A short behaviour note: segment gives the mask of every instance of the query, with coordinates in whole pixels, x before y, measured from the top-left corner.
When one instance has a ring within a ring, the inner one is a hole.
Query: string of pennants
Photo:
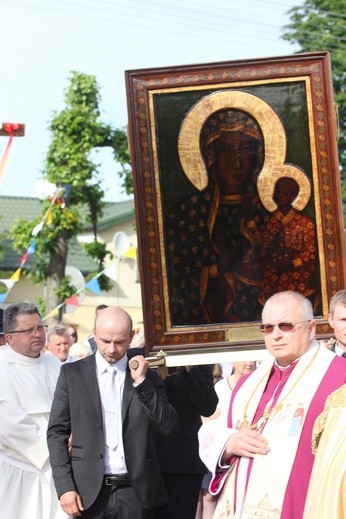
[[[35,239],[39,233],[42,229],[45,223],[49,226],[52,222],[52,208],[58,197],[65,188],[59,188],[51,198],[50,204],[42,219],[40,223],[36,225],[32,231],[32,240],[27,250],[20,259],[20,265],[18,269],[11,275],[9,279],[0,279],[0,282],[4,284],[7,289],[5,293],[0,294],[0,303],[4,302],[15,283],[19,281],[22,269],[31,254],[34,254],[36,250],[36,241]]]
[[[0,283],[3,283],[6,287],[6,292],[0,294],[0,304],[4,302],[13,287],[15,283],[19,281],[23,267],[30,255],[34,254],[36,250],[36,244],[35,239],[45,224],[50,225],[52,222],[52,207],[65,188],[59,188],[51,198],[50,204],[40,223],[36,225],[32,231],[32,240],[27,250],[20,259],[20,267],[8,278],[4,279],[0,279]],[[101,294],[101,289],[99,283],[98,278],[103,274],[115,282],[117,279],[117,273],[116,262],[112,262],[112,263],[81,287],[71,296],[55,308],[47,315],[43,318],[46,319],[58,315],[60,308],[66,305],[77,307],[81,304],[77,296],[86,288],[100,296]],[[136,259],[137,255],[135,247],[131,244],[127,251],[123,252],[123,256],[130,259]]]
[[[109,266],[99,273],[85,284],[85,286],[80,287],[74,294],[61,303],[42,319],[47,319],[58,315],[60,310],[63,306],[68,305],[76,308],[80,306],[80,302],[78,298],[79,294],[86,288],[100,296],[101,294],[101,289],[98,280],[99,277],[103,274],[115,281],[117,280],[117,273],[115,261],[109,265]]]

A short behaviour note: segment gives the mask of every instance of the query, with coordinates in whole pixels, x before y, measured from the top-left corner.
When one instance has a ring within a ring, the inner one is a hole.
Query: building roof
[[[3,256],[0,262],[0,270],[7,271],[15,271],[20,265],[20,257],[23,255],[13,251],[10,238],[10,232],[17,220],[24,219],[29,220],[33,220],[37,218],[42,208],[42,200],[35,198],[20,197],[8,196],[0,196],[1,207],[0,220],[0,247],[3,252]],[[127,221],[134,219],[134,201],[133,199],[122,202],[106,202],[102,217],[100,219],[98,225],[98,230],[106,230]],[[85,253],[80,243],[74,238],[70,243],[67,263],[78,268],[84,275],[96,269],[96,265]],[[91,227],[86,221],[84,231],[90,231]],[[27,265],[30,265],[30,258]]]
[[[106,203],[103,212],[103,216],[99,219],[98,226],[98,230],[105,230],[111,228],[120,224],[134,219],[134,200],[132,199],[127,201],[112,203]],[[92,228],[86,224],[85,228],[86,232]]]

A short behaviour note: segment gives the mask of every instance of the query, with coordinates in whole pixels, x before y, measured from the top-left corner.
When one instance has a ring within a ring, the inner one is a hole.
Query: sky
[[[68,87],[70,71],[75,71],[95,75],[100,86],[102,121],[117,128],[125,127],[128,119],[124,71],[139,69],[289,55],[297,51],[296,47],[280,38],[283,26],[289,23],[288,9],[304,4],[302,0],[67,0],[0,0],[1,79],[0,84],[0,122],[25,123],[25,137],[14,138],[8,165],[0,189],[0,196],[20,196],[29,197],[44,196],[41,183],[45,157],[50,141],[48,126],[54,112],[64,109],[64,90]],[[101,171],[107,201],[117,202],[128,198],[122,189],[116,172],[121,168],[114,163],[110,149],[102,149],[96,160],[102,164]],[[0,136],[0,158],[9,139]]]

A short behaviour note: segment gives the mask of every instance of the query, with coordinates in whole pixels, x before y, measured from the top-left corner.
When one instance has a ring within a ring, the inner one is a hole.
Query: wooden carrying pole
[[[262,361],[271,356],[265,348],[260,349],[238,351],[226,351],[212,352],[192,353],[170,354],[160,351],[155,355],[146,357],[146,359],[152,368],[158,368],[163,376],[167,375],[169,367],[189,366],[198,365],[209,365],[217,363],[247,361]],[[138,363],[136,359],[130,360],[131,369],[137,369]]]

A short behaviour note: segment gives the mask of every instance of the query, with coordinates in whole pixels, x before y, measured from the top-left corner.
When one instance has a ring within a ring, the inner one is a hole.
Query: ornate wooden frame
[[[337,153],[337,131],[333,99],[330,58],[328,52],[300,54],[274,58],[126,71],[125,75],[128,99],[129,135],[134,184],[136,217],[139,246],[139,260],[143,302],[143,311],[148,349],[156,351],[199,353],[262,348],[263,343],[258,321],[225,323],[175,323],[172,317],[170,297],[171,275],[167,252],[167,222],[168,206],[187,190],[190,195],[189,181],[199,191],[208,183],[204,160],[196,161],[196,153],[201,154],[199,150],[200,121],[222,107],[235,108],[252,114],[259,123],[263,133],[265,145],[265,162],[256,182],[261,183],[261,200],[266,209],[273,211],[273,182],[281,176],[301,177],[299,196],[295,200],[297,210],[306,207],[316,227],[321,304],[316,316],[319,336],[327,336],[330,332],[327,321],[329,299],[336,292],[345,286],[345,255],[340,184]]]

